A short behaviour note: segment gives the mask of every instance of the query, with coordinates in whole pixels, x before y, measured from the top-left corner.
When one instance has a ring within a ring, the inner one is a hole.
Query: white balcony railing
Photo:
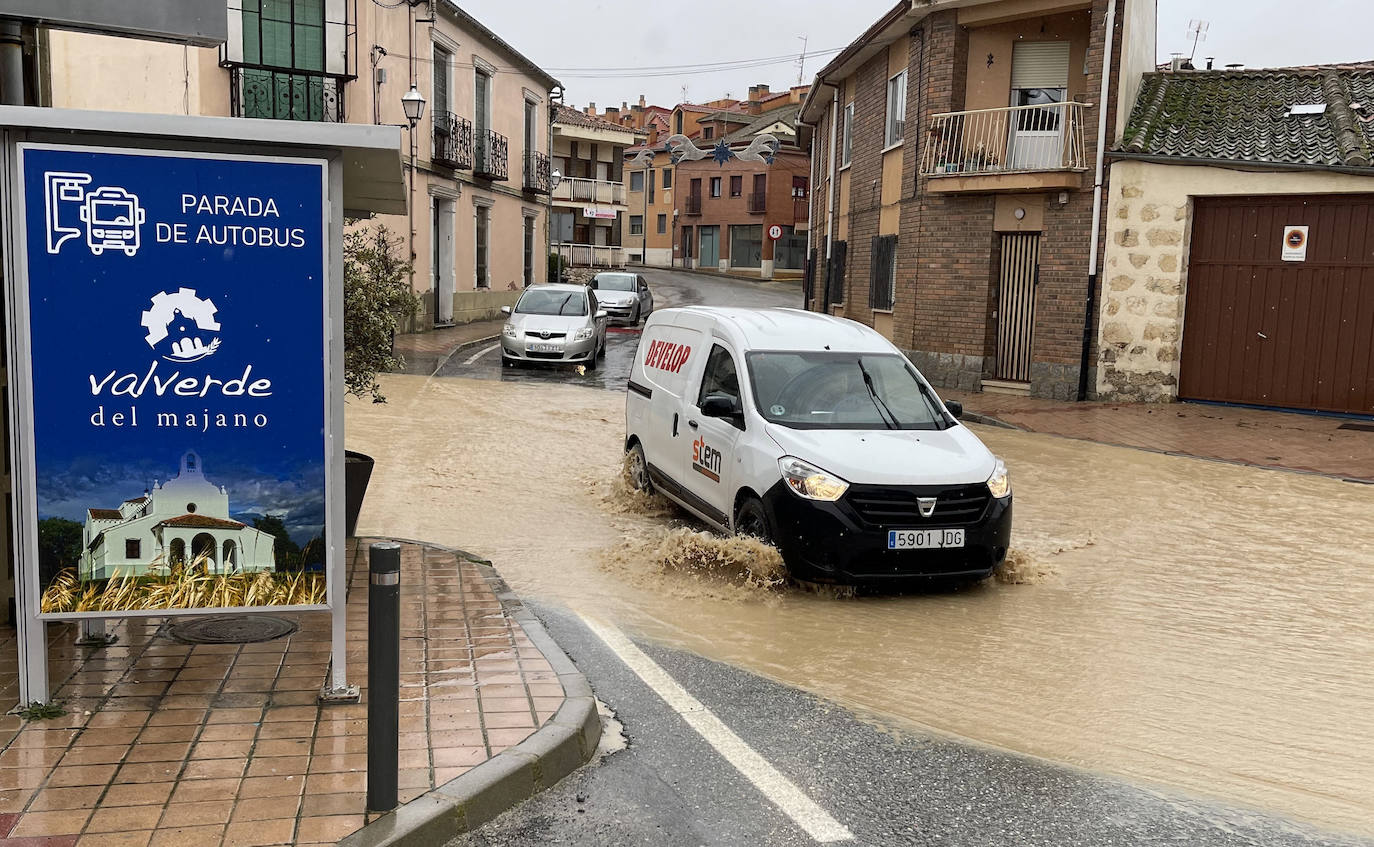
[[[583,178],[563,178],[553,192],[552,196],[554,200],[583,203],[625,204],[625,183]]]
[[[995,174],[1013,172],[1085,170],[1087,166],[1083,127],[1083,112],[1089,105],[1075,102],[937,114],[932,117],[921,173],[926,176]]]
[[[610,267],[619,268],[625,266],[625,248],[621,246],[614,246],[567,243],[553,243],[552,250],[562,257],[568,266],[579,267]]]

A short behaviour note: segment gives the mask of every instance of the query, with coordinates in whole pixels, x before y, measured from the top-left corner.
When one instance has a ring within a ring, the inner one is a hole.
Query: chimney
[[[1170,71],[1176,73],[1182,70],[1185,62],[1184,56],[1180,53],[1173,53],[1171,59]]]
[[[622,100],[621,111],[624,112],[629,112],[630,110],[627,102]]]
[[[638,106],[641,111],[645,108],[646,104],[645,95],[641,94],[638,99]]]
[[[615,107],[606,107],[604,116],[607,118],[618,122],[620,114],[619,109]]]
[[[593,102],[589,102],[586,111],[587,115],[595,117],[597,114],[596,104]]]
[[[1206,69],[1210,71],[1214,69],[1214,65],[1215,57],[1207,57],[1206,62]]]

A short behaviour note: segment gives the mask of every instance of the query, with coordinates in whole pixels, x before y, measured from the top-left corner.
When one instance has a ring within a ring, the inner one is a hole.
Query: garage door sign
[[[1309,239],[1309,227],[1305,225],[1299,226],[1295,225],[1284,227],[1284,233],[1282,251],[1282,260],[1289,262],[1306,262]]]

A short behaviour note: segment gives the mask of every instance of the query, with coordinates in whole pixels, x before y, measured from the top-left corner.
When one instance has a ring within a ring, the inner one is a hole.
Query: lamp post
[[[554,223],[552,216],[553,212],[553,193],[562,181],[562,173],[557,169],[552,169],[550,175],[550,182],[547,202],[548,208],[546,227],[546,233],[548,241],[546,248],[546,270],[548,266],[548,255],[552,246],[552,230]],[[560,246],[558,268],[558,278],[548,282],[562,282],[562,274],[561,244]]]
[[[413,264],[416,258],[414,246],[415,234],[413,217],[414,184],[417,150],[415,136],[415,129],[424,112],[425,100],[413,81],[410,89],[402,96],[401,102],[409,127],[410,156],[408,178],[408,248],[412,279],[411,283],[413,289]],[[435,288],[434,319],[438,321],[438,292]],[[436,277],[432,268],[431,275]]]

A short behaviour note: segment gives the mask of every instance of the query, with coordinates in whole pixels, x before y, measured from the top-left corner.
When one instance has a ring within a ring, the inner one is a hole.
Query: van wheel
[[[734,527],[736,535],[750,536],[768,544],[773,544],[773,534],[765,511],[762,503],[758,498],[750,497],[741,504],[736,514]]]
[[[647,469],[647,462],[641,444],[637,442],[630,448],[627,469],[629,480],[634,490],[653,494],[653,485]]]

